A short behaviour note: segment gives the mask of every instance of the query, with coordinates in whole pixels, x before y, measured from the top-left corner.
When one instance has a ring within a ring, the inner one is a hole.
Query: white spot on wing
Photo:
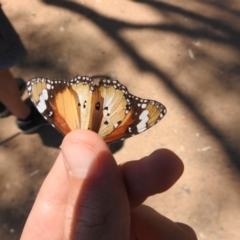
[[[48,98],[48,91],[45,89],[43,89],[42,92],[42,94],[44,98],[44,100],[47,100]]]
[[[108,108],[111,103],[114,97],[112,96],[106,99],[105,100],[105,106],[104,104],[105,108],[107,106]]]
[[[135,127],[137,127],[138,133],[140,133],[144,131],[145,129],[146,131],[147,125],[147,121],[148,123],[149,117],[148,118],[149,111],[147,110],[145,110],[140,114],[139,119],[142,121]]]
[[[143,109],[146,108],[147,104],[143,103],[145,104],[142,104],[141,106]]]
[[[37,105],[37,107],[40,113],[42,113],[47,109],[46,102],[47,98],[48,100],[48,93],[46,89],[43,89],[42,93],[39,97],[39,101]]]

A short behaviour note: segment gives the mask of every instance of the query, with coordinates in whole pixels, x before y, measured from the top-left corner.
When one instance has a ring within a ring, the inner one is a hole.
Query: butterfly
[[[163,118],[167,111],[165,107],[159,102],[152,100],[142,99],[129,93],[128,89],[117,80],[101,79],[97,85],[94,84],[94,80],[86,76],[77,76],[70,80],[52,80],[45,78],[34,78],[27,82],[27,87],[28,93],[32,101],[42,115],[56,128],[65,135],[71,131],[78,128],[91,130],[97,133],[103,138],[106,143],[110,143],[128,138],[143,132],[153,126]]]

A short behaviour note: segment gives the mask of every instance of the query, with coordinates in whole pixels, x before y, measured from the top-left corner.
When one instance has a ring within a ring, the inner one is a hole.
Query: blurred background
[[[185,222],[194,228],[199,238],[215,240],[226,239],[236,240],[240,238],[240,81],[240,2],[236,0],[181,0],[149,1],[85,0],[66,1],[62,0],[1,0],[3,10],[19,34],[28,52],[27,58],[12,70],[14,75],[23,77],[26,81],[33,77],[42,77],[62,79],[69,79],[77,75],[97,76],[102,75],[117,79],[126,86],[131,93],[140,97],[159,101],[167,107],[168,113],[160,123],[144,133],[112,146],[116,161],[120,163],[130,160],[136,160],[159,148],[168,148],[178,154],[185,164],[185,170],[181,179],[167,192],[150,197],[146,203],[174,221]],[[0,118],[0,238],[6,240],[19,239],[25,222],[41,184],[52,166],[58,154],[62,136],[51,127],[44,127],[34,134],[28,135],[21,134],[15,124],[15,117]],[[22,98],[28,99],[26,91]]]

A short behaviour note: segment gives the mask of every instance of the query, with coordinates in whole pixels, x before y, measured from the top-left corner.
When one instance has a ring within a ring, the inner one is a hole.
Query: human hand
[[[197,240],[196,236],[193,230],[187,225],[180,223],[175,223],[158,213],[153,209],[142,204],[145,199],[150,196],[165,191],[171,187],[181,175],[183,171],[183,163],[175,154],[170,151],[165,149],[157,150],[150,155],[139,160],[127,162],[122,165],[118,166],[104,141],[96,133],[86,130],[76,130],[67,135],[64,139],[61,147],[61,151],[54,165],[45,180],[39,192],[33,207],[27,220],[21,239],[24,240],[56,240],[60,239],[105,240]]]

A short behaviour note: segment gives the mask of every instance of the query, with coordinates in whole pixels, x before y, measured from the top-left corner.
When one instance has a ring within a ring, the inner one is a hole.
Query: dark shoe
[[[0,118],[6,117],[10,115],[11,114],[9,110],[0,102]]]
[[[21,78],[17,78],[15,79],[18,86],[19,90],[21,94],[22,95],[26,88],[26,84],[24,80]],[[6,117],[10,115],[11,113],[0,101],[0,118]]]
[[[22,132],[26,134],[35,132],[38,129],[43,126],[50,125],[50,123],[46,120],[43,117],[34,106],[31,106],[31,112],[30,116],[26,119],[22,120],[23,119],[18,119],[17,118],[16,123],[18,127]]]

